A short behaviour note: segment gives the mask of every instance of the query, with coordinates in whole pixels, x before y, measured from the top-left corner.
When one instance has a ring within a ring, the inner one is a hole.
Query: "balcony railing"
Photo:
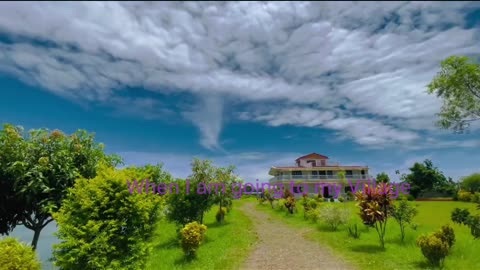
[[[275,181],[294,180],[340,180],[340,177],[336,175],[284,175],[282,176],[277,176],[270,179],[270,181]],[[347,180],[368,180],[368,177],[365,175],[346,175],[345,178]]]

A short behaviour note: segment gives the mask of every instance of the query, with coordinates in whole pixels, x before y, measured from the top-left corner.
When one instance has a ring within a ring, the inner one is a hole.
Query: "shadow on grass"
[[[226,226],[230,225],[230,222],[229,222],[225,220],[224,222],[223,220],[223,223],[216,222],[216,221],[208,224],[204,224],[207,226],[207,231],[208,233],[208,229],[212,229]]]
[[[444,269],[444,267],[443,266],[439,266],[435,267],[430,264],[429,262],[425,261],[418,261],[412,264],[412,266],[416,269]]]
[[[350,248],[350,249],[355,252],[368,253],[368,254],[385,252],[385,249],[381,247],[378,245],[357,245]]]
[[[178,240],[174,238],[172,238],[165,242],[154,246],[154,250],[169,249],[178,248],[179,246]]]
[[[182,257],[175,260],[174,264],[177,265],[187,265],[195,261],[196,260],[196,256],[182,256]]]

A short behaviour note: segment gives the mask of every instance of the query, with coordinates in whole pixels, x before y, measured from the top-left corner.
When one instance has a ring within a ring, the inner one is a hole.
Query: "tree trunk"
[[[42,229],[42,227],[35,227],[34,232],[34,236],[32,242],[32,246],[33,250],[36,250],[38,241],[39,239],[40,233]]]

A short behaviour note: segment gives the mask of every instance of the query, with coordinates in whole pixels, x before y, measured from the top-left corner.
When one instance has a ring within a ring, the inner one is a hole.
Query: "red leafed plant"
[[[393,205],[391,197],[392,193],[392,187],[388,184],[382,183],[374,187],[372,187],[365,185],[363,192],[357,192],[355,196],[361,211],[360,216],[365,225],[375,228],[379,237],[381,246],[383,249],[385,243],[384,239],[386,231],[386,227],[388,218]]]

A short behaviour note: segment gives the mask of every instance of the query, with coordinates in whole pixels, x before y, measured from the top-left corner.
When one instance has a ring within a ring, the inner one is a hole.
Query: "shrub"
[[[318,202],[314,199],[309,199],[308,204],[311,209],[316,209],[318,206]]]
[[[77,179],[74,188],[70,190],[59,212],[55,213],[54,217],[58,225],[57,235],[62,242],[54,246],[53,252],[55,263],[61,269],[145,269],[145,259],[149,254],[152,246],[147,242],[153,234],[160,210],[164,202],[164,197],[151,193],[147,194],[131,193],[125,181],[135,179],[151,179],[152,171],[148,168],[126,168],[120,170],[102,167],[94,179]]]
[[[355,239],[356,239],[360,238],[360,230],[359,232],[357,224],[355,224],[353,225],[348,227],[348,230],[349,236]]]
[[[318,193],[317,197],[316,198],[317,201],[319,202],[323,202],[324,200],[324,195],[323,197],[322,193]]]
[[[459,191],[458,194],[458,198],[460,201],[464,201],[469,202],[471,201],[472,194],[470,192],[466,191]]]
[[[386,226],[389,214],[392,208],[392,204],[391,193],[392,190],[390,185],[383,183],[374,188],[365,184],[364,192],[357,192],[356,195],[357,205],[360,209],[360,216],[364,224],[375,228],[379,237],[380,243],[382,248],[384,248],[385,242]]]
[[[471,202],[476,203],[480,203],[480,192],[475,192],[475,193],[471,195]]]
[[[408,194],[407,196],[407,200],[410,201],[415,201],[415,197],[411,194]]]
[[[195,256],[196,252],[198,249],[204,238],[205,233],[207,229],[206,225],[200,224],[195,221],[188,224],[181,230],[181,238],[180,242],[182,249],[185,253],[186,256]]]
[[[277,210],[286,211],[287,211],[287,209],[285,205],[286,203],[286,199],[279,199],[277,204],[276,207]]]
[[[305,214],[305,218],[314,222],[318,222],[317,221],[320,215],[320,213],[319,209],[309,209]]]
[[[226,207],[222,207],[220,208],[219,208],[216,214],[216,220],[217,222],[222,223],[224,221],[225,215],[227,212],[228,211]]]
[[[448,225],[444,225],[440,230],[434,233],[434,236],[438,237],[440,239],[444,242],[448,244],[448,248],[450,249],[453,245],[455,242],[455,236],[453,228],[452,228]]]
[[[347,197],[349,201],[351,201],[355,199],[355,197],[352,191],[348,191],[347,193]]]
[[[4,269],[15,270],[22,270],[26,269],[31,270],[40,270],[41,268],[40,262],[38,260],[35,251],[28,245],[21,243],[16,239],[11,237],[8,237],[0,240],[0,268]]]
[[[412,223],[410,226],[412,230],[416,231],[418,228],[418,224],[416,223]]]
[[[452,211],[451,215],[451,219],[454,223],[466,225],[468,224],[469,216],[470,218],[470,213],[468,209],[464,209],[456,208]]]
[[[324,222],[330,226],[333,231],[337,230],[338,226],[345,224],[349,221],[350,217],[350,211],[344,207],[340,207],[332,205],[326,205],[320,212],[320,217]]]
[[[400,227],[401,236],[401,240],[403,243],[405,236],[405,229],[406,225],[411,223],[413,219],[413,217],[417,215],[418,211],[417,211],[416,207],[403,198],[397,204],[392,206],[391,213],[392,217],[396,220]]]
[[[472,216],[470,217],[468,222],[469,224],[472,236],[476,239],[479,239],[480,237],[480,215],[475,215],[477,216]]]
[[[337,198],[339,202],[344,202],[345,201],[344,197],[340,196]]]
[[[287,189],[286,191],[285,189],[284,196],[285,202],[284,204],[288,211],[288,213],[293,214],[295,209],[296,201],[294,195]]]
[[[439,238],[434,235],[427,236],[423,235],[417,239],[417,244],[420,248],[422,253],[425,257],[432,265],[437,266],[441,264],[449,252],[449,248],[448,244],[444,242]]]
[[[332,196],[329,200],[330,202],[334,202],[335,201],[333,197]]]

